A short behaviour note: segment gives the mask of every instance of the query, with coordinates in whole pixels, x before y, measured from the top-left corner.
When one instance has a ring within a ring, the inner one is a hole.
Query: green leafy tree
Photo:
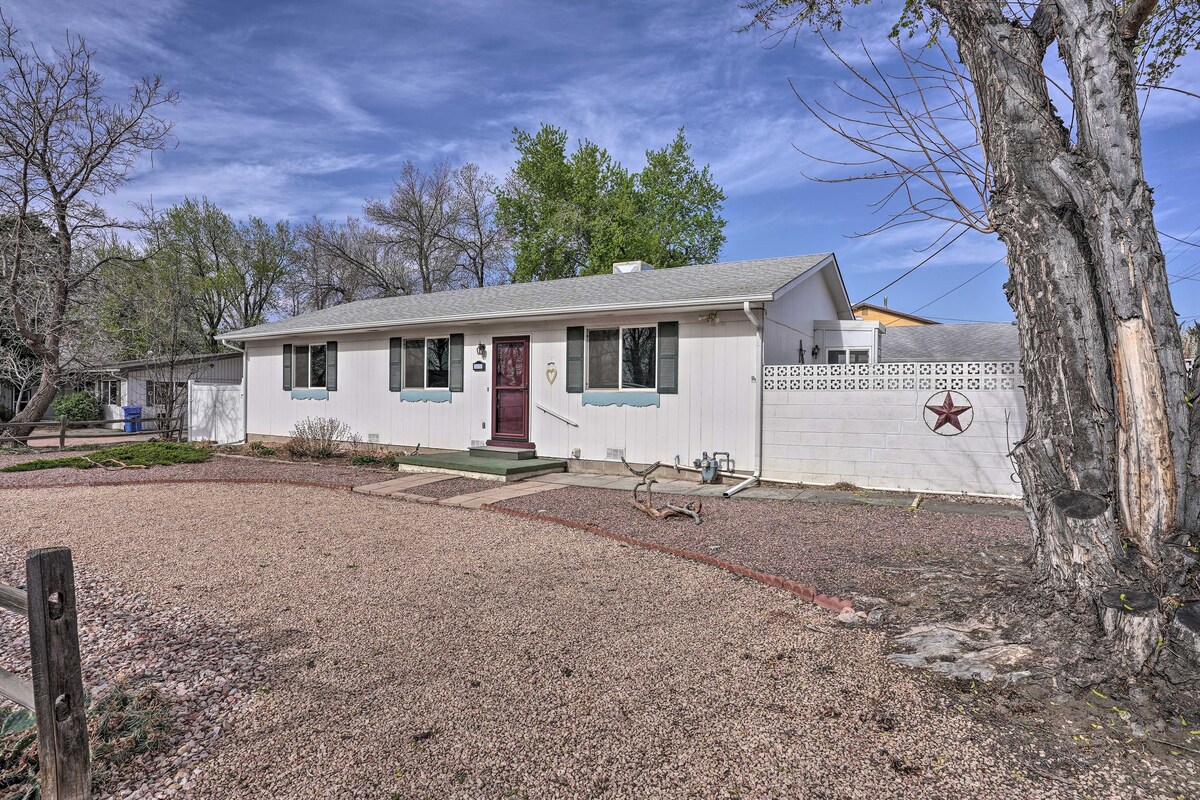
[[[641,174],[631,174],[602,147],[585,139],[568,155],[568,133],[546,124],[535,133],[515,131],[513,140],[519,155],[517,162],[497,197],[497,218],[511,235],[515,281],[543,280],[609,272],[614,261],[641,259],[663,268],[715,260],[724,241],[720,204],[725,196],[712,178],[708,167],[697,170],[682,128],[672,145],[647,153],[647,165]]]
[[[233,306],[231,299],[242,285],[242,277],[235,263],[242,257],[242,243],[237,224],[228,214],[206,198],[189,199],[167,210],[155,225],[154,246],[162,252],[163,263],[174,274],[186,275],[194,307],[202,332],[205,351],[216,352],[219,348],[216,337],[225,327]]]
[[[659,150],[646,151],[646,167],[637,175],[636,198],[641,231],[637,244],[642,248],[640,258],[660,268],[717,261],[726,238],[723,232],[725,221],[720,215],[725,194],[713,178],[708,164],[699,170],[690,154],[691,146],[686,139],[684,129],[680,128],[672,143]]]

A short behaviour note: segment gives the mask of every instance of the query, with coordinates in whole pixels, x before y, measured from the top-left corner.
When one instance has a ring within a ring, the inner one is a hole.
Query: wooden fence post
[[[68,421],[64,416],[59,421],[59,451],[65,449],[66,434]]]
[[[89,745],[78,639],[78,627],[72,558],[69,548],[46,548],[29,552],[27,560],[27,586],[32,673],[37,727],[41,790],[43,800],[88,800],[90,793]]]

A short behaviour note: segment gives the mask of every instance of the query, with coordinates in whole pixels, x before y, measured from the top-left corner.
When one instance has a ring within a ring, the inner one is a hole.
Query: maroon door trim
[[[530,377],[529,371],[530,343],[530,336],[493,337],[492,346],[493,361],[492,376],[493,407],[492,412],[492,439],[489,443],[514,445],[528,442],[529,433]],[[500,351],[519,344],[522,358],[519,383],[514,383],[510,377],[502,386],[499,374],[501,367]],[[520,397],[518,404],[522,414],[517,425],[510,418],[507,425],[501,425],[500,410],[502,400],[515,396]]]

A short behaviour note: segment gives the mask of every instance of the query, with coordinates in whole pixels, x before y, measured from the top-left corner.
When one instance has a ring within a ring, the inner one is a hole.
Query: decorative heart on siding
[[[550,385],[554,384],[558,374],[558,371],[554,363],[555,362],[550,362],[547,367],[546,372],[546,377]]]

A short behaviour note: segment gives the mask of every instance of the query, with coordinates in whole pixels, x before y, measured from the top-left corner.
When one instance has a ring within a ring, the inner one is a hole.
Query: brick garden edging
[[[273,478],[263,478],[255,477],[247,478],[154,478],[125,481],[87,481],[51,484],[0,485],[0,490],[56,489],[71,488],[86,488],[178,484],[272,484],[345,491],[353,490],[353,484]]]
[[[483,509],[516,517],[552,523],[591,533],[623,543],[684,558],[717,567],[768,586],[783,589],[822,608],[838,613],[848,610],[853,611],[853,602],[817,592],[815,588],[771,574],[761,572],[699,552],[664,545],[607,530],[596,525],[574,521],[550,515],[486,504]]]

